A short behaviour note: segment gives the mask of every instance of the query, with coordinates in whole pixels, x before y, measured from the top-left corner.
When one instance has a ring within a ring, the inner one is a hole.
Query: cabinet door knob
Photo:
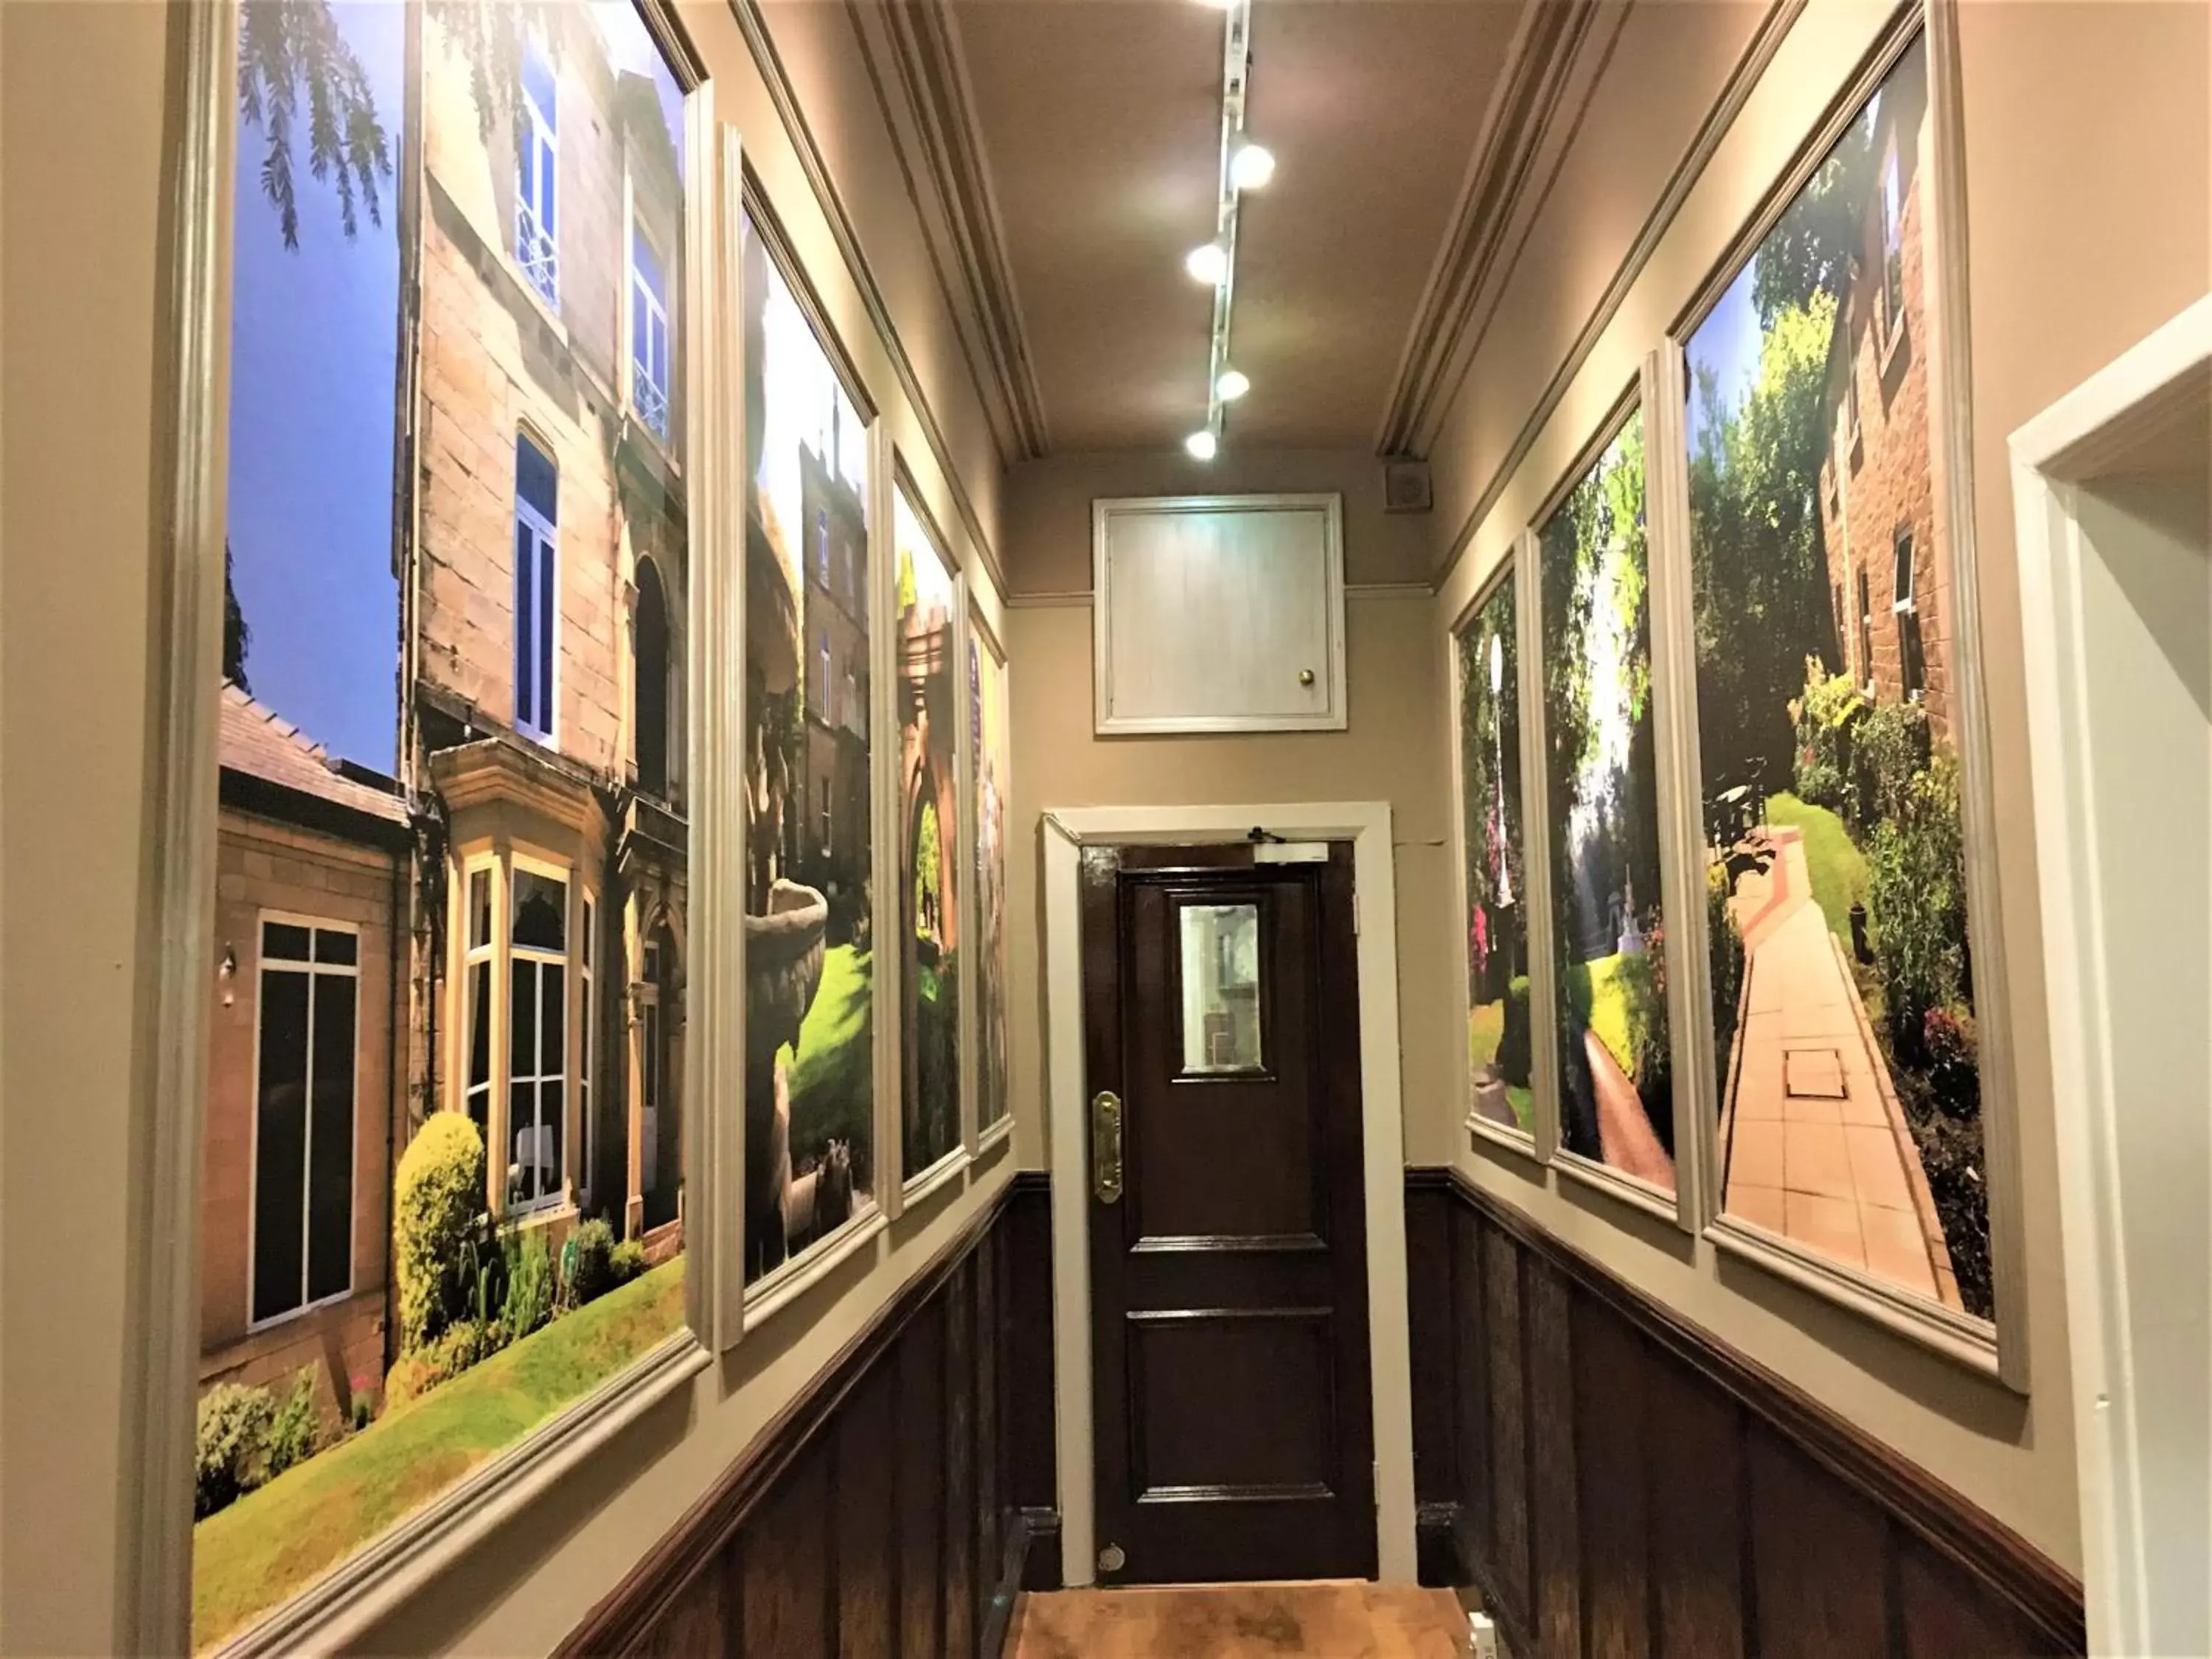
[[[1315,672],[1310,668],[1299,670],[1298,683],[1303,687],[1311,687],[1315,683]]]

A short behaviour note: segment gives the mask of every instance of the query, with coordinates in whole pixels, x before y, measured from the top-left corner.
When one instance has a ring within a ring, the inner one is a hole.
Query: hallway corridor
[[[1326,1656],[1326,1659],[1448,1659],[1464,1651],[1466,1619],[1451,1592],[1352,1581],[1115,1590],[1080,1589],[1030,1595],[1018,1606],[1008,1650],[1010,1659],[1265,1659],[1279,1656]]]

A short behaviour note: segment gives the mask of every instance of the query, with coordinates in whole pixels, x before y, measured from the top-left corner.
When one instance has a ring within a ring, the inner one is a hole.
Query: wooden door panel
[[[1086,851],[1084,895],[1085,1007],[1090,1087],[1120,1097],[1122,1163],[1119,1201],[1101,1199],[1092,1168],[1091,1236],[1097,1538],[1124,1558],[1103,1580],[1126,1583],[1370,1574],[1375,1567],[1374,1512],[1351,859],[1348,846],[1310,865],[1224,864],[1224,848],[1179,862],[1159,848],[1125,870],[1110,851]]]
[[[1311,1498],[1332,1492],[1340,1481],[1331,1359],[1335,1337],[1330,1310],[1294,1309],[1139,1313],[1128,1315],[1132,1483],[1141,1503],[1178,1492]],[[1221,1389],[1235,1395],[1242,1408],[1225,1418],[1217,1408]],[[1199,1376],[1216,1379],[1218,1387],[1200,1392],[1190,1385]]]

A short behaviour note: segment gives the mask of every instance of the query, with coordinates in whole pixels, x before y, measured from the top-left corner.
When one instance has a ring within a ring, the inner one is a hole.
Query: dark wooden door
[[[1352,857],[1349,844],[1331,846],[1328,862],[1253,865],[1249,848],[1087,849],[1084,887],[1085,1010],[1092,1123],[1089,1157],[1097,1541],[1101,1583],[1373,1576],[1376,1545]],[[1112,1135],[1100,1112],[1100,1091],[1120,1097],[1120,1193],[1111,1194]]]

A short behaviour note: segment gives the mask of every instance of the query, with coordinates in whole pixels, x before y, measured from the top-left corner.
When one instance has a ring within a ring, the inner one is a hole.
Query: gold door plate
[[[1123,1191],[1122,1145],[1123,1139],[1122,1103],[1112,1091],[1101,1091],[1092,1100],[1092,1154],[1094,1194],[1100,1202],[1110,1205],[1118,1201]]]

